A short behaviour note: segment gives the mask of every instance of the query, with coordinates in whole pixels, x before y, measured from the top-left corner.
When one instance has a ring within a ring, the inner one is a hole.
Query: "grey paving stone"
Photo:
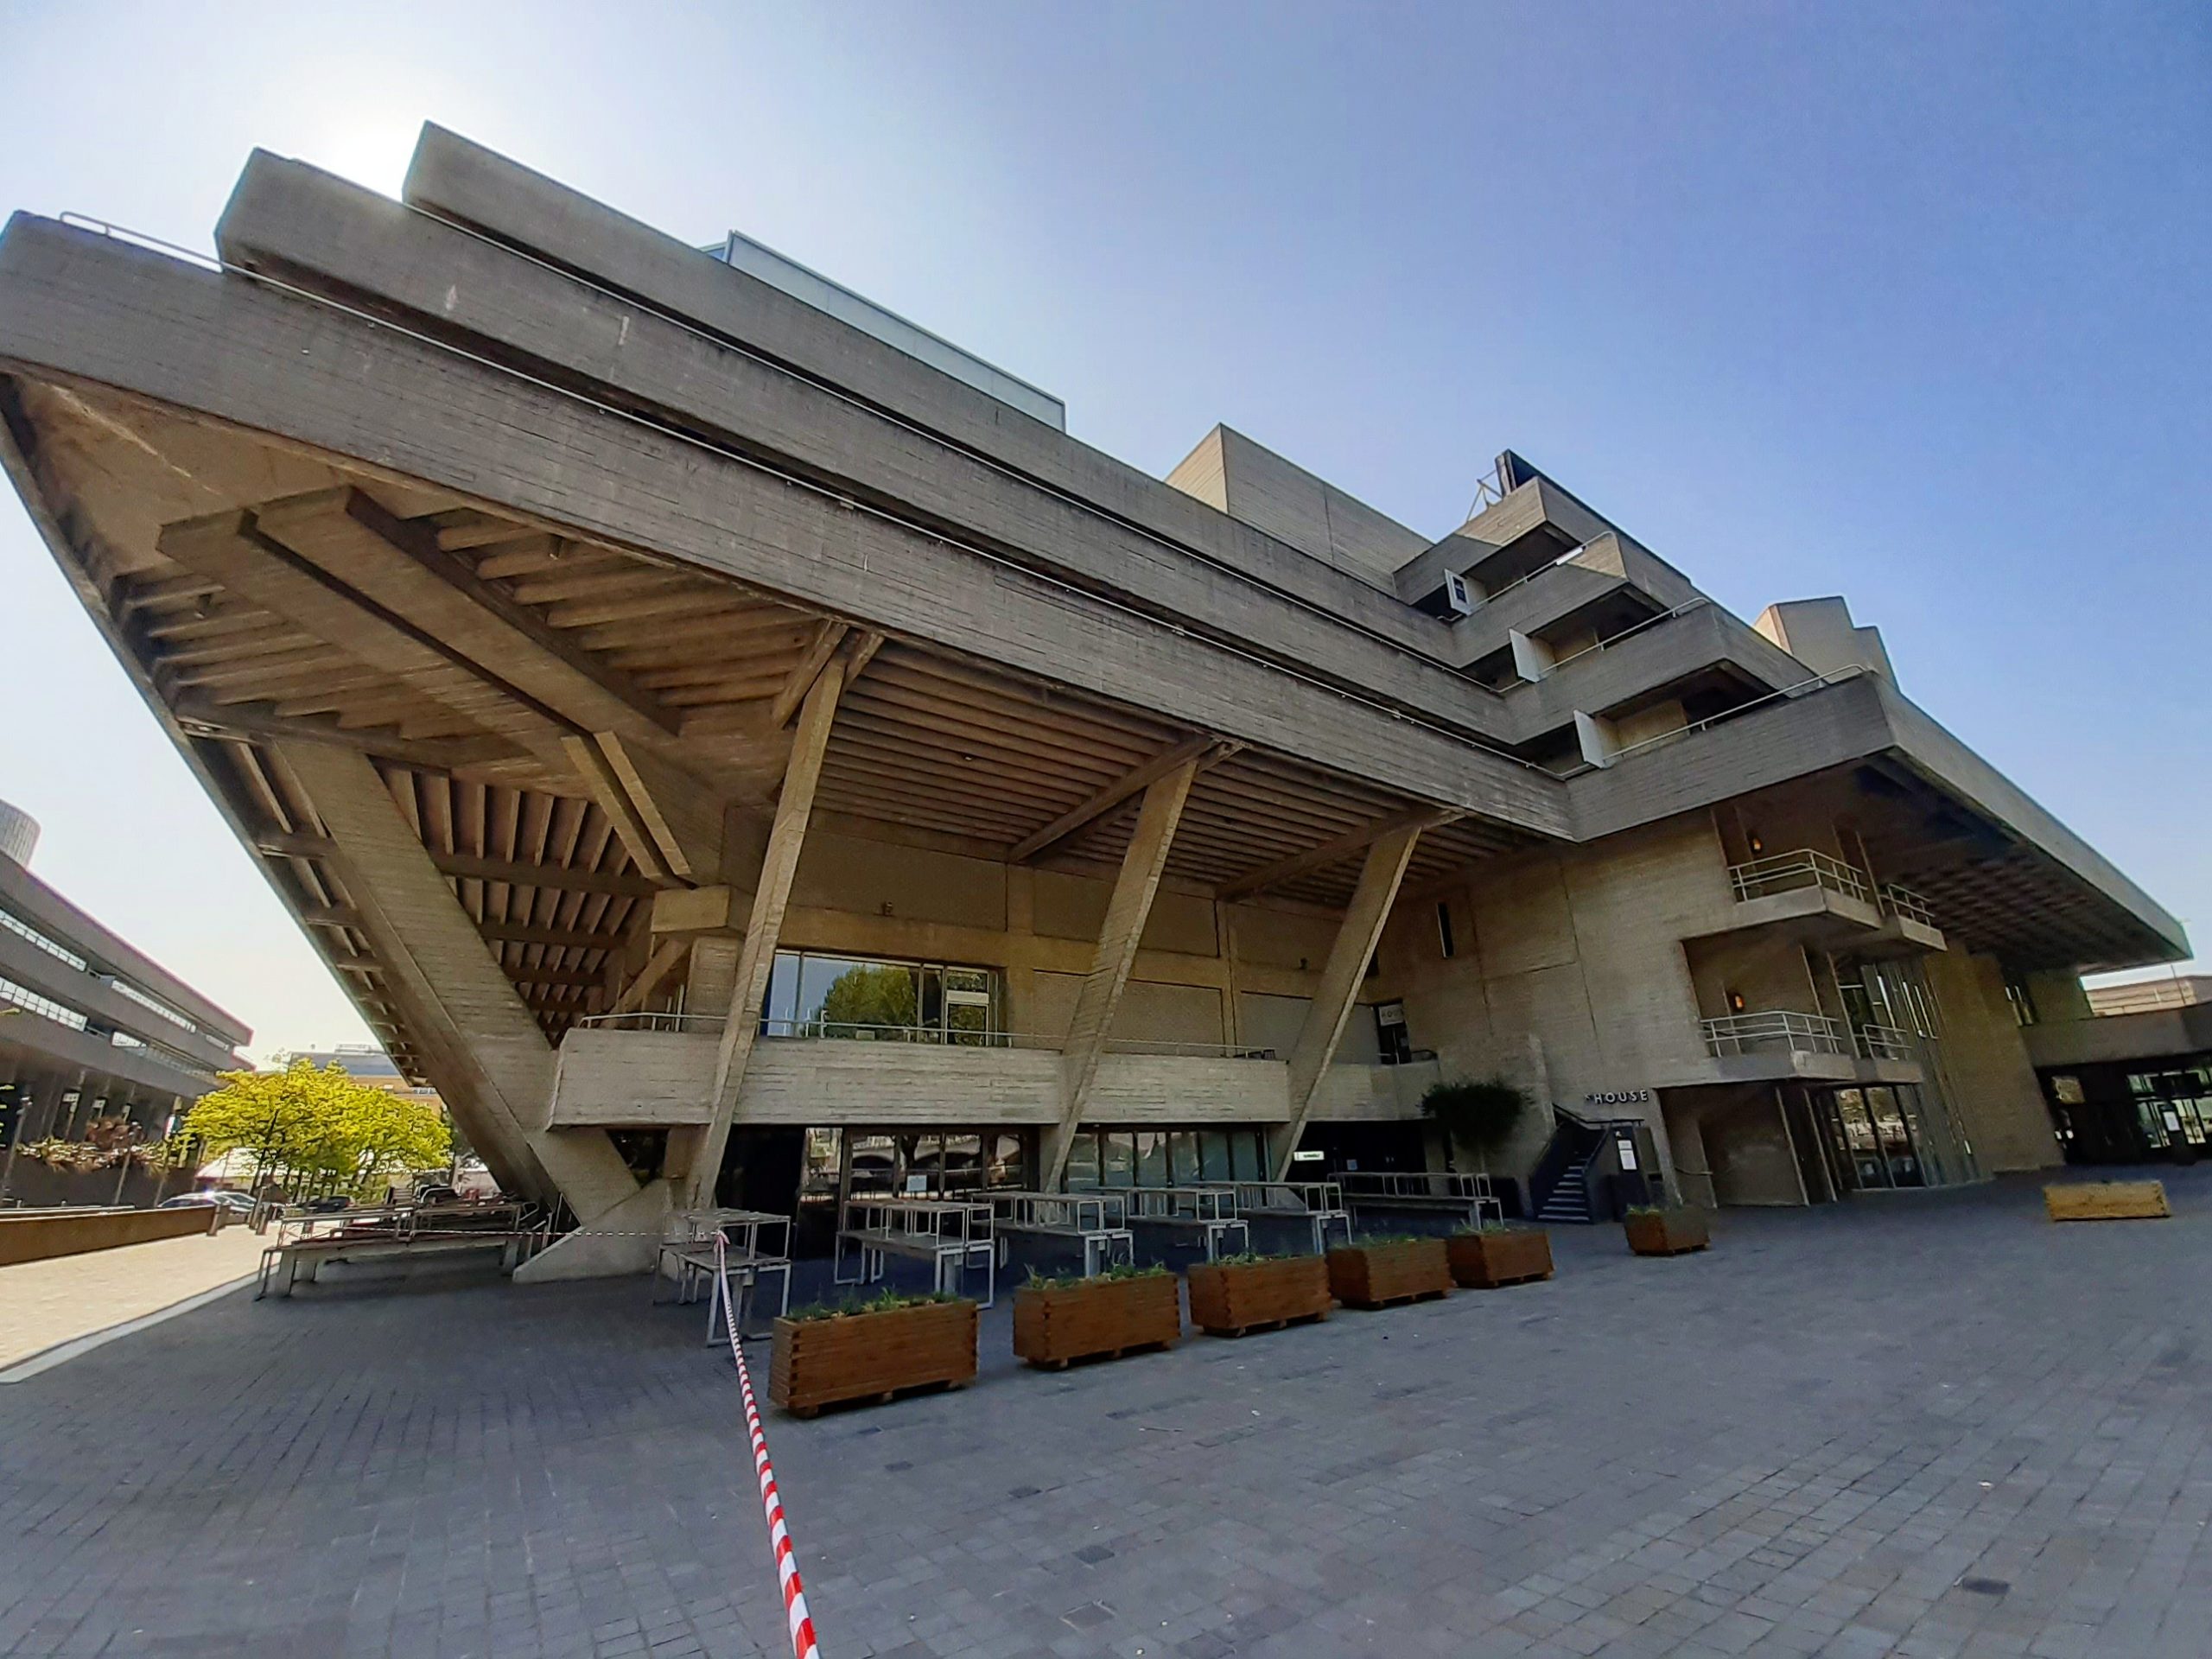
[[[833,1659],[1435,1655],[2085,1655],[2199,1652],[2212,1618],[2212,1171],[2164,1171],[2177,1216],[2154,1225],[2050,1227],[2031,1182],[1810,1213],[1723,1215],[1712,1253],[1669,1262],[1630,1258],[1613,1229],[1558,1231],[1554,1281],[1225,1343],[1192,1336],[1172,1351],[1047,1377],[1012,1363],[1005,1306],[985,1316],[982,1373],[970,1389],[804,1423],[772,1416],[770,1440],[817,1619]],[[749,1659],[788,1649],[730,1368],[697,1340],[696,1311],[650,1310],[634,1284],[529,1287],[425,1281],[373,1294],[340,1287],[279,1304],[229,1299],[0,1391],[0,1655],[336,1655],[371,1659]]]

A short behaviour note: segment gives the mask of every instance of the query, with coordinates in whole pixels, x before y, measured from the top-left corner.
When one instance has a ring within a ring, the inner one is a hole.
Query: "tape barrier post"
[[[727,1236],[718,1230],[715,1237],[718,1293],[723,1296],[724,1321],[740,1386],[748,1435],[785,1605],[794,1659],[821,1659],[782,1506],[754,1392],[740,1342],[735,1306],[728,1294]]]

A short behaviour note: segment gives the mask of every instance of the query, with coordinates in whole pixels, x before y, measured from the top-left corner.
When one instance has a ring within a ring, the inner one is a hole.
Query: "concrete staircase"
[[[1569,1165],[1539,1210],[1536,1219],[1546,1224],[1589,1224],[1592,1222],[1584,1177],[1593,1154],[1586,1154]]]

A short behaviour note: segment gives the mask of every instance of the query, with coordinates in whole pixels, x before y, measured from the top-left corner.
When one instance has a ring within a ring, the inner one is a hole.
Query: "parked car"
[[[245,1194],[226,1190],[212,1190],[181,1194],[162,1201],[158,1207],[163,1209],[212,1205],[241,1217],[250,1216],[254,1207],[253,1200]]]
[[[417,1205],[450,1205],[461,1202],[461,1194],[453,1185],[440,1184],[428,1184],[417,1189],[415,1200]]]
[[[352,1208],[352,1198],[341,1194],[332,1194],[308,1199],[298,1207],[302,1212],[309,1214],[332,1214],[342,1212]]]

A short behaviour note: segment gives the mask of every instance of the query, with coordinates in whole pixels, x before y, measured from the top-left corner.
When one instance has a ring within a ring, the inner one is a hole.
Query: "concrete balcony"
[[[1909,1033],[1878,1025],[1849,1027],[1836,1019],[1793,1009],[1766,1009],[1700,1021],[1700,1033],[1706,1056],[1702,1061],[1669,1069],[1655,1079],[1662,1087],[1702,1086],[1714,1084],[1800,1081],[1810,1083],[1915,1084],[1926,1080],[1919,1039]]]
[[[974,1044],[912,1039],[909,1032],[892,1039],[836,1036],[763,1036],[753,1049],[739,1096],[736,1122],[759,1125],[1041,1124],[1057,1122],[1061,1109],[1062,1055],[1046,1039],[995,1033]],[[719,1020],[644,1015],[633,1021],[579,1025],[566,1034],[559,1052],[547,1127],[632,1128],[693,1125],[705,1122],[721,1035]],[[1102,1057],[1086,1116],[1093,1122],[1111,1124],[1282,1122],[1289,1118],[1287,1065],[1264,1051],[1118,1042]],[[1325,1076],[1313,1116],[1323,1122],[1417,1117],[1421,1096],[1438,1077],[1435,1061],[1395,1065],[1339,1065]]]
[[[1688,937],[1707,938],[1780,926],[1794,939],[1822,949],[1875,957],[1945,950],[1946,943],[1924,900],[1907,889],[1892,884],[1878,887],[1859,869],[1815,849],[1802,849],[1732,866],[1728,872],[1733,902],[1727,916]]]
[[[1845,1028],[1838,1021],[1819,1014],[1785,1009],[1767,1009],[1700,1020],[1700,1033],[1709,1063],[1700,1081],[1746,1082],[1795,1079],[1850,1082],[1857,1077],[1857,1058]]]

